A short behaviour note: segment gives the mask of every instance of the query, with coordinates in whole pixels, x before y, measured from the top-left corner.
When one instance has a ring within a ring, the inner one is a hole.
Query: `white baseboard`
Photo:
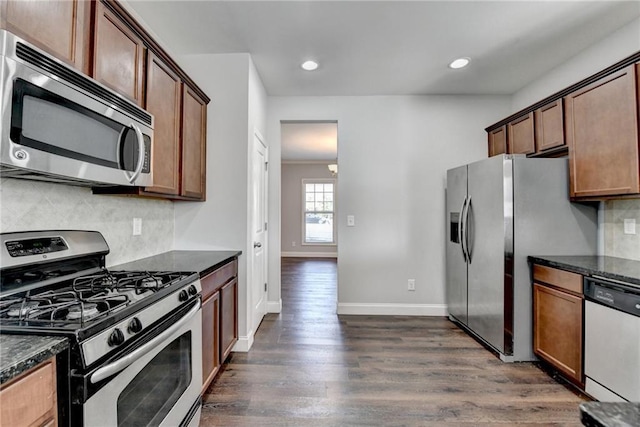
[[[252,346],[254,341],[254,335],[253,331],[251,331],[249,336],[240,336],[232,349],[233,352],[248,352]]]
[[[267,301],[267,313],[280,313],[282,310],[282,301],[281,299],[277,301]]]
[[[338,303],[337,308],[337,314],[352,315],[393,315],[416,316],[447,316],[447,306],[444,304],[400,304],[378,303]]]
[[[299,257],[320,258],[337,258],[337,252],[281,252],[281,257]]]

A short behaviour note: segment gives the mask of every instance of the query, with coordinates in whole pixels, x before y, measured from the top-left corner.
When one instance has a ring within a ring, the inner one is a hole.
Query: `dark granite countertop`
[[[0,384],[4,383],[33,367],[68,348],[68,339],[61,337],[50,337],[31,335],[18,335],[0,334]]]
[[[126,270],[137,271],[141,270],[152,271],[169,271],[192,272],[199,273],[201,278],[243,253],[240,251],[189,251],[180,250],[176,251],[171,251],[127,263],[109,267],[110,270]]]
[[[622,402],[590,402],[580,404],[581,420],[584,426],[593,427],[635,427],[640,426],[640,403]]]
[[[569,271],[588,276],[598,276],[610,279],[619,280],[640,286],[640,261],[604,256],[529,256],[529,260],[535,263]]]

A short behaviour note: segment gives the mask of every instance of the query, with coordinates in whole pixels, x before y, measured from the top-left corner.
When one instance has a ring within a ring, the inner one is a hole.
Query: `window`
[[[335,206],[335,180],[303,180],[303,244],[335,244],[335,226],[334,222]]]

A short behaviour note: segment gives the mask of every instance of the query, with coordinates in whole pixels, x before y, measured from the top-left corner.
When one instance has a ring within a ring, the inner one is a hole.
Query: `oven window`
[[[118,426],[144,426],[160,424],[190,384],[192,375],[191,358],[191,332],[187,332],[168,345],[145,366],[119,396],[117,404],[117,412]]]

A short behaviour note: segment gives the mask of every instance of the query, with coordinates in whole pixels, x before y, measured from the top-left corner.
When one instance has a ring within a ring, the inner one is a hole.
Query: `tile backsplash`
[[[96,230],[102,233],[111,249],[106,261],[108,266],[126,262],[167,251],[172,250],[174,245],[174,209],[173,202],[129,197],[95,195],[87,188],[18,179],[2,178],[0,182],[0,232],[54,229],[71,229]],[[132,236],[133,217],[142,219],[142,235]]]
[[[617,200],[605,202],[604,217],[604,254],[610,256],[625,258],[629,259],[640,260],[640,199],[630,199],[626,200]],[[636,234],[624,234],[624,219],[635,219],[636,227]]]

